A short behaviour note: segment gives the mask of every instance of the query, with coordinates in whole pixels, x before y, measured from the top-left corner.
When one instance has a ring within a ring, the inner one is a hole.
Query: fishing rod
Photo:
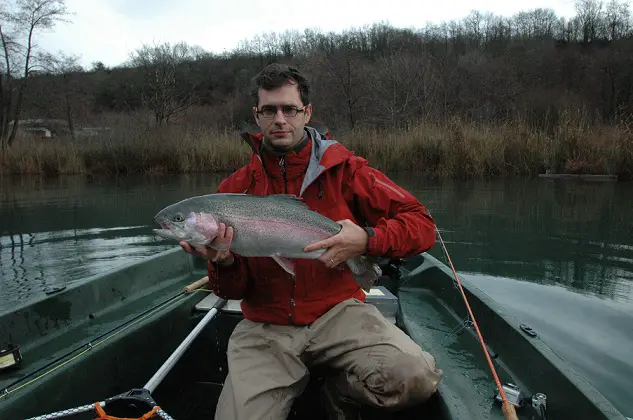
[[[465,293],[461,282],[457,274],[451,258],[436,224],[434,222],[435,229],[451,268],[459,289],[463,298],[471,320],[476,332],[491,371],[502,401],[502,411],[506,420],[518,420],[514,405],[509,402],[503,387],[498,376],[489,354],[487,345],[486,345],[480,330]]]

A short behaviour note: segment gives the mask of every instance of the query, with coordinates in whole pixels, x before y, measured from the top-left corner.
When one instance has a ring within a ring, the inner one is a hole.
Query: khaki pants
[[[228,343],[228,360],[229,370],[216,409],[215,420],[286,420],[295,398],[301,395],[309,380],[309,366],[324,364],[341,372],[331,379],[340,393],[357,401],[378,407],[401,408],[424,401],[435,392],[441,377],[441,371],[436,370],[434,357],[424,351],[399,329],[384,318],[374,306],[350,299],[337,305],[310,326],[297,326],[257,323],[244,319],[236,327]]]

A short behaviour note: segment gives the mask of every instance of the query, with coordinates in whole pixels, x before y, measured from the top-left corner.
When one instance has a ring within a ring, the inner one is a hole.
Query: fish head
[[[158,236],[167,239],[179,241],[184,241],[195,247],[202,247],[208,245],[218,235],[219,225],[217,219],[212,213],[191,211],[178,203],[161,210],[154,218],[154,222],[161,226],[161,229],[153,229],[154,233]]]

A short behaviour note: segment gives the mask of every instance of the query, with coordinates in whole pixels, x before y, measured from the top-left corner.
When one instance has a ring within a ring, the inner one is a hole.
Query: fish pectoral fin
[[[224,240],[216,242],[213,240],[216,238],[212,238],[208,243],[208,246],[213,249],[217,251],[225,251],[229,250],[232,243],[232,241],[233,240],[229,241]]]
[[[220,243],[215,243],[215,244],[210,242],[207,246],[217,251],[226,251],[230,249],[230,244]]]
[[[287,204],[292,204],[297,206],[303,209],[308,209],[308,205],[307,205],[302,197],[292,194],[272,194],[274,195],[262,196],[267,199],[272,200],[279,200],[283,201]]]
[[[294,265],[293,261],[287,258],[281,257],[281,256],[277,254],[270,255],[285,271],[294,276],[295,274],[294,269]]]

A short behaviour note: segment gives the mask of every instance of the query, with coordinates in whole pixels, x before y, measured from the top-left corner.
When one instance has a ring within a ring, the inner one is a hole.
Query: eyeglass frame
[[[308,105],[304,105],[304,106],[300,108],[293,105],[265,105],[261,108],[271,107],[275,106],[275,113],[268,117],[268,116],[264,115],[264,110],[256,109],[257,114],[262,116],[267,119],[274,119],[281,107],[282,114],[286,117],[291,118],[296,117],[299,112],[305,112]],[[295,113],[292,115],[287,115],[283,109],[285,107],[291,108]]]

